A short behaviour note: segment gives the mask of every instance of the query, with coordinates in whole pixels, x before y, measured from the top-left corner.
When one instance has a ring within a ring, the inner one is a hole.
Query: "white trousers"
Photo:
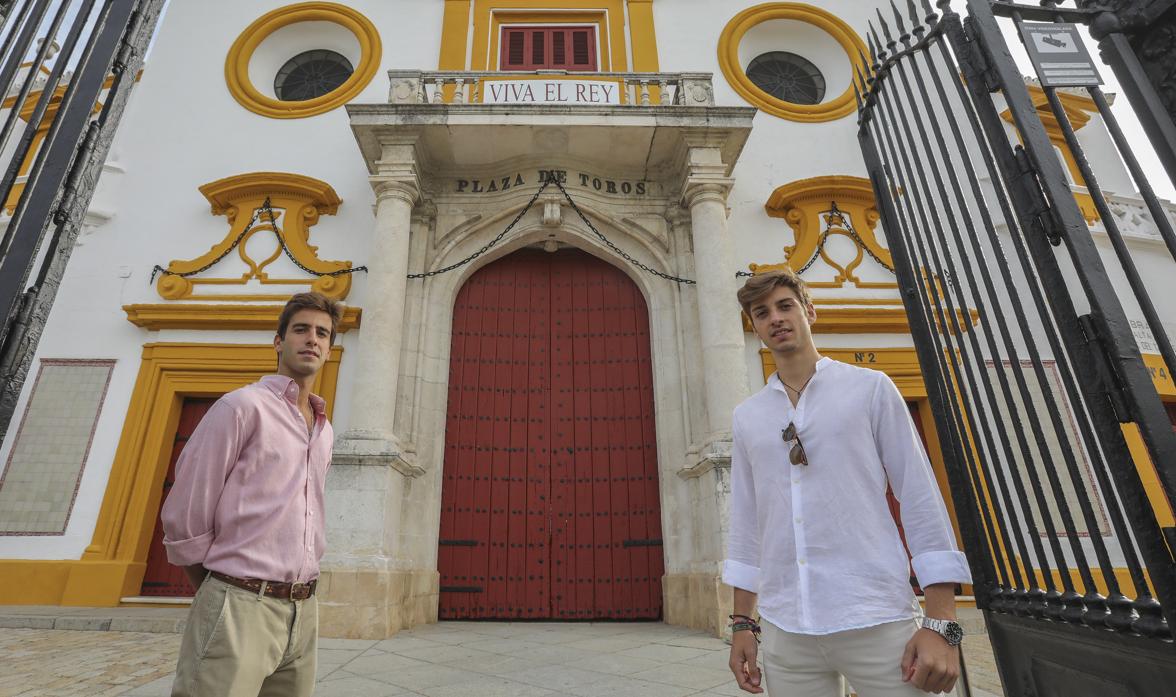
[[[903,681],[900,663],[906,645],[919,627],[914,619],[824,635],[806,635],[786,632],[765,621],[763,627],[760,654],[765,675],[767,693],[772,697],[839,697],[843,696],[842,675],[846,678],[860,697],[926,697],[926,693]]]

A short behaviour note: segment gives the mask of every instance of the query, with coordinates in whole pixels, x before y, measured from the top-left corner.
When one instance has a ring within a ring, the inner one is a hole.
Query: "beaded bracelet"
[[[728,615],[732,622],[729,627],[733,633],[746,630],[752,632],[757,642],[760,642],[761,627],[757,621],[745,615],[739,615]]]

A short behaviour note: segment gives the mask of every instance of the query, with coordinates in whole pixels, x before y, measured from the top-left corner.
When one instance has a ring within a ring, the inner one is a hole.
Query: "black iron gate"
[[[1176,692],[1176,656],[1171,629],[1176,618],[1176,563],[1157,518],[1157,508],[1176,500],[1176,436],[1136,343],[1122,303],[1127,300],[1145,316],[1169,370],[1176,365],[1167,336],[1053,87],[1040,88],[1079,167],[1134,297],[1118,297],[1037,108],[998,27],[993,7],[1020,23],[1019,8],[1041,13],[1043,7],[969,0],[966,20],[941,1],[938,9],[909,0],[909,11],[882,17],[872,33],[868,74],[859,74],[859,137],[887,235],[939,430],[961,532],[973,569],[977,604],[983,608],[1006,692],[1009,696],[1167,695]],[[1159,203],[1150,198],[1158,232],[1176,258],[1176,239]],[[1140,472],[1154,466],[1165,501],[1149,501]],[[1124,431],[1138,433],[1152,462],[1133,460]],[[1088,93],[1101,112],[1107,103],[1095,86]],[[1117,129],[1108,108],[1103,114],[1112,133]]]
[[[138,74],[165,0],[11,0],[0,4],[0,84],[5,102],[0,110],[0,443],[4,436],[35,349],[95,187],[116,128]]]

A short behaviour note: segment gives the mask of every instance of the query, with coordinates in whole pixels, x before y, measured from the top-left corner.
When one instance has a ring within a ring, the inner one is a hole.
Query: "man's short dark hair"
[[[290,321],[294,314],[303,310],[315,310],[323,312],[329,315],[331,319],[331,343],[334,343],[338,325],[342,317],[342,304],[317,292],[307,292],[293,295],[281,312],[277,329],[277,335],[284,339]]]
[[[738,292],[737,297],[745,313],[750,317],[750,309],[753,304],[773,292],[776,288],[783,287],[791,288],[804,306],[811,306],[812,302],[806,283],[790,268],[786,268],[759,273],[749,278]]]

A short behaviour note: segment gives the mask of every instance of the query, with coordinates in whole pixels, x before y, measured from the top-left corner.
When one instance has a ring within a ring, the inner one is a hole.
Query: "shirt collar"
[[[283,398],[292,403],[297,404],[299,391],[297,383],[291,377],[275,374],[262,377],[260,383],[272,392],[276,397]],[[325,400],[312,393],[309,397],[309,401],[316,415],[325,415]]]
[[[786,393],[783,383],[780,379],[777,371],[773,371],[766,384],[773,389]],[[833,359],[823,355],[815,364],[814,379],[817,373],[830,366],[834,363]]]

